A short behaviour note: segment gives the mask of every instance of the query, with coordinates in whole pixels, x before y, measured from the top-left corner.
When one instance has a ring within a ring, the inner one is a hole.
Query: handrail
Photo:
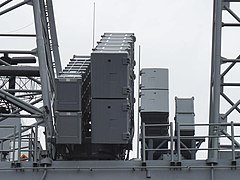
[[[153,153],[157,153],[166,154],[170,155],[170,161],[174,161],[174,159],[179,162],[183,159],[182,154],[185,152],[196,154],[198,151],[202,151],[217,150],[221,152],[226,151],[232,154],[232,161],[236,161],[236,150],[240,150],[240,143],[236,140],[240,140],[240,131],[237,135],[235,128],[240,126],[240,123],[232,123],[234,122],[226,123],[222,123],[200,124],[182,124],[176,123],[175,135],[173,132],[173,124],[172,122],[169,124],[148,124],[142,123],[142,162],[146,162],[147,158],[146,153],[152,152]],[[217,130],[216,135],[210,135],[206,134],[196,135],[181,134],[185,130],[181,128],[189,126],[198,127],[204,127],[208,128],[214,125]],[[220,145],[218,148],[200,147],[202,143],[211,138],[218,138],[224,141],[228,140],[230,145]],[[145,133],[149,127],[159,127],[167,129],[170,133],[170,136],[168,133],[165,135],[150,135]],[[152,148],[148,146],[149,140],[156,142],[163,142],[164,140],[168,142],[168,146],[166,147],[156,146]],[[184,143],[193,142],[194,146],[189,146]],[[225,130],[228,126],[230,133],[228,134]]]
[[[28,157],[27,160],[31,162],[32,157],[30,156],[33,156],[34,163],[37,163],[38,157],[37,158],[38,144],[38,125],[36,124],[37,125],[33,125],[25,126],[19,125],[18,130],[16,126],[6,125],[0,125],[0,130],[6,128],[11,129],[12,127],[13,131],[13,136],[7,138],[5,137],[0,137],[0,144],[1,142],[0,149],[0,161],[9,161],[13,163],[21,163],[22,159],[21,158],[22,153],[28,153]],[[12,144],[11,145],[8,149],[4,149],[3,143],[7,141],[8,141]],[[27,134],[23,132],[22,133],[22,128],[29,128],[31,132],[32,133]],[[8,154],[10,155],[8,159],[3,158],[3,154]],[[25,144],[29,143],[28,144],[28,145]]]

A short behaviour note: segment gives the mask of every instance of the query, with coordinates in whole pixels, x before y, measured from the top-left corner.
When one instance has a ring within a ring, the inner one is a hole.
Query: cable
[[[29,27],[34,24],[32,23],[31,23],[27,25],[18,29],[6,32],[5,31],[6,34],[11,33],[13,33],[21,30]]]

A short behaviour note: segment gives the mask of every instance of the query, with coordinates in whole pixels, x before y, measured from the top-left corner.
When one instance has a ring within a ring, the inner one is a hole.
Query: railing
[[[240,143],[237,141],[240,140],[240,123],[226,123],[204,124],[180,124],[176,123],[174,128],[172,121],[170,124],[148,124],[142,123],[142,161],[144,162],[147,160],[154,160],[153,154],[167,155],[167,156],[171,162],[180,162],[184,159],[196,159],[196,153],[201,151],[204,152],[208,152],[212,150],[216,150],[220,153],[227,153],[228,157],[223,157],[219,156],[219,159],[224,158],[228,158],[232,160],[232,161],[236,161],[236,153],[239,152],[235,150],[240,148]],[[206,130],[206,135],[196,135],[199,133],[188,135],[184,135],[184,128],[188,127],[190,126],[197,130],[202,128],[207,129],[211,127],[216,131],[216,135],[208,135]],[[167,130],[167,134],[159,136],[146,135],[146,130],[151,127],[160,127],[163,129]],[[202,143],[212,139],[217,137],[219,144],[218,148],[214,148],[202,147]],[[163,142],[167,143],[167,147],[162,147]],[[153,147],[154,141],[160,144],[158,144]],[[228,142],[228,144],[223,145],[223,144]],[[150,157],[146,157],[147,154]],[[158,159],[163,159],[162,157]],[[239,130],[235,129],[239,128]]]
[[[12,134],[8,134],[10,135],[5,137],[0,137],[0,161],[8,161],[13,163],[21,163],[21,161],[33,161],[33,163],[37,163],[38,159],[39,150],[38,143],[39,145],[38,138],[38,127],[37,125],[31,126],[9,126],[3,125],[1,126],[0,127],[0,131],[4,129],[4,130],[8,129],[12,129]],[[23,128],[29,128],[29,131],[25,132],[21,132]]]
[[[12,136],[14,137],[1,137],[0,140],[1,146],[0,153],[0,157],[1,155],[0,160],[2,161],[6,159],[6,154],[12,153],[13,159],[15,159],[15,152],[14,154],[16,147],[15,148],[16,143],[15,145],[16,140],[16,136]],[[3,126],[0,126],[0,130],[3,129],[12,129],[13,134],[16,134],[16,126],[5,125],[1,125]],[[5,141],[13,142],[12,146],[13,147],[9,149],[5,149],[4,146],[4,142],[7,142]]]

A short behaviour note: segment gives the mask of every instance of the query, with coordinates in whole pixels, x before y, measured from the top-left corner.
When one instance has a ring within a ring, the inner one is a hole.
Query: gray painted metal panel
[[[0,173],[1,179],[8,180],[17,180],[21,179],[32,180],[40,179],[49,180],[77,180],[81,179],[86,180],[143,180],[150,178],[153,180],[209,180],[224,180],[228,179],[235,180],[239,180],[240,173],[238,165],[235,169],[230,165],[231,161],[220,162],[220,165],[216,166],[207,166],[205,161],[200,161],[198,162],[189,160],[183,162],[182,166],[169,166],[169,161],[146,161],[147,166],[142,166],[140,161],[100,161],[74,161],[70,162],[62,161],[52,163],[52,166],[44,168],[45,167],[32,167],[32,163],[26,162],[22,162],[22,166],[19,168],[11,168],[11,163],[0,163]]]
[[[128,58],[128,53],[119,53],[117,52],[113,53],[109,53],[103,52],[105,53],[92,53],[91,60],[91,78],[92,94],[92,98],[127,98],[131,90],[130,91],[129,64],[130,62]]]
[[[145,68],[141,70],[141,89],[145,90],[148,89],[154,89],[167,90],[169,89],[168,80],[168,69],[158,68]]]
[[[0,66],[0,76],[36,76],[36,77],[40,76],[39,69],[39,67],[33,66]]]
[[[194,114],[194,98],[176,98],[178,97],[175,98],[176,104],[176,113],[190,113]]]
[[[57,112],[55,113],[56,119],[56,127],[57,133],[56,140],[57,144],[81,144],[82,139],[81,120],[81,113],[79,112]]]
[[[176,114],[175,118],[176,122],[180,124],[180,125],[183,124],[192,124],[194,125],[195,121],[194,123],[194,116],[196,115],[192,114]],[[194,126],[184,126],[185,125],[181,126],[180,127],[180,131],[193,131],[195,130]]]
[[[81,79],[65,78],[60,78],[55,80],[56,87],[56,91],[55,110],[58,111],[81,111],[81,89],[82,81]]]
[[[128,101],[124,99],[123,100],[109,99],[93,99],[92,102],[92,124],[91,122],[92,130],[92,143],[115,144],[125,144],[129,142],[130,136],[130,113],[129,109],[130,107]]]
[[[168,113],[169,111],[169,91],[167,90],[142,90],[141,93],[141,113],[150,112],[159,112]]]

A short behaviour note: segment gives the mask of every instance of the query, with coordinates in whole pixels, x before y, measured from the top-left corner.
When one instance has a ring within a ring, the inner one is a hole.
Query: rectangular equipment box
[[[168,69],[156,68],[145,68],[141,70],[141,89],[145,90],[150,89],[148,90],[156,89],[163,90],[167,90],[169,89],[168,80]]]
[[[127,98],[130,92],[131,92],[130,81],[130,62],[129,58],[128,53],[124,52],[107,52],[101,53],[95,52],[91,54],[91,61],[92,59],[91,68],[91,90],[92,98],[102,98],[106,99],[111,98]]]
[[[181,125],[182,124],[192,124],[192,126],[179,126],[181,132],[182,131],[195,131],[194,124],[194,114],[176,114],[175,119],[175,121]]]
[[[128,144],[130,139],[131,139],[130,134],[130,115],[129,104],[127,100],[117,100],[93,99],[92,102],[92,120],[91,124],[92,130],[92,143],[109,144]]]
[[[192,98],[179,98],[175,97],[176,110],[176,114],[181,114],[179,113],[183,114],[187,113],[194,114],[194,100],[193,96]]]
[[[55,112],[56,122],[56,128],[57,132],[56,141],[57,144],[81,144],[82,140],[81,119],[81,113],[79,112]]]
[[[56,87],[56,91],[55,110],[58,111],[63,111],[67,112],[72,111],[81,111],[81,88],[82,80],[78,78],[57,78],[59,79],[55,79]]]
[[[167,90],[142,90],[141,93],[141,107],[140,112],[143,113],[150,113],[150,112],[154,113],[158,112],[159,113],[169,113],[169,91]]]

